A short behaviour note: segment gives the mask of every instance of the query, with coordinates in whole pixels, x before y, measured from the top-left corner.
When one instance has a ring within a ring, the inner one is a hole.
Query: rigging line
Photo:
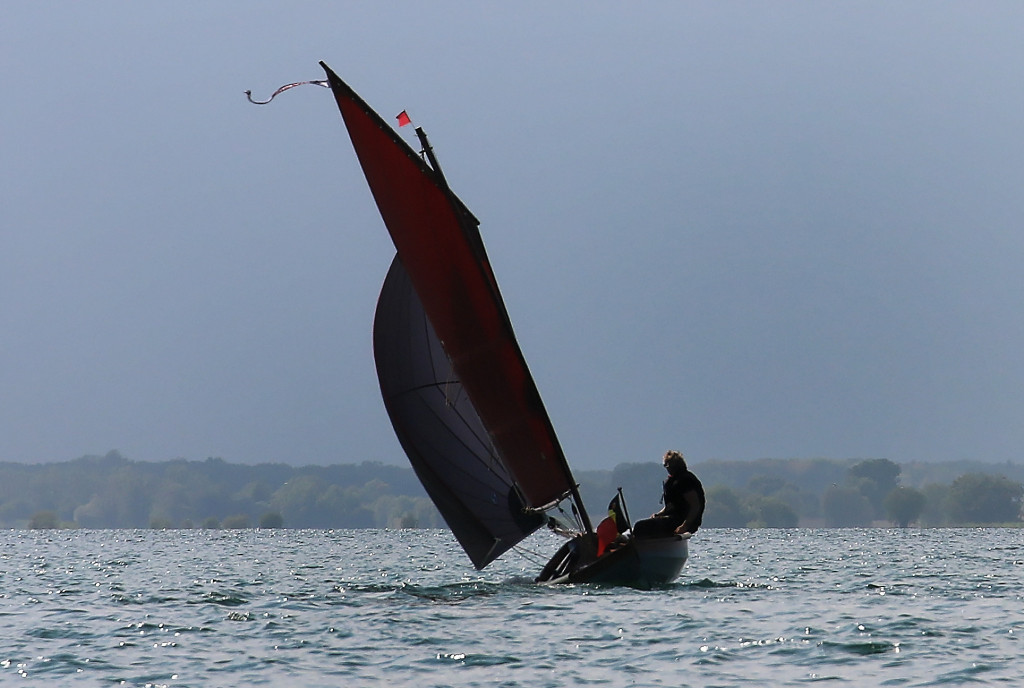
[[[571,508],[573,513],[572,516],[566,512],[562,505],[564,501],[564,497],[561,501],[557,502],[556,509],[560,513],[570,522],[574,522],[580,532],[585,530],[582,523],[575,505],[575,503],[570,503]]]
[[[512,549],[523,558],[533,564],[542,564],[546,562],[546,557],[538,552],[526,548],[520,545],[515,545]]]
[[[570,500],[570,505],[571,511],[575,518],[576,523],[580,528],[580,530],[589,530],[584,527],[583,520],[575,500]]]
[[[267,100],[263,101],[254,100],[251,94],[251,90],[246,90],[245,93],[250,103],[258,105],[265,105],[269,103],[278,95],[283,92],[298,86],[307,85],[316,85],[326,88],[330,88],[329,84],[327,80],[312,80],[308,81],[304,81],[287,84],[277,89]]]

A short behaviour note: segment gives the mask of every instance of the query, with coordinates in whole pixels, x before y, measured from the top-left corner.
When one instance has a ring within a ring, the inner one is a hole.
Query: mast
[[[444,189],[449,189],[446,179],[434,154],[433,149],[429,142],[426,134],[422,127],[416,127],[415,131],[421,143],[423,152],[426,156],[431,167],[437,175],[439,183]]]

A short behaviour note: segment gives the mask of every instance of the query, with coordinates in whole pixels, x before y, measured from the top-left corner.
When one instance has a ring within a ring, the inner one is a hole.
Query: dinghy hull
[[[537,582],[556,584],[563,583],[589,583],[619,585],[649,586],[670,583],[678,577],[688,558],[688,544],[691,534],[666,538],[630,539],[619,547],[598,557],[591,538],[585,535],[578,537],[566,544],[552,559],[537,578]]]

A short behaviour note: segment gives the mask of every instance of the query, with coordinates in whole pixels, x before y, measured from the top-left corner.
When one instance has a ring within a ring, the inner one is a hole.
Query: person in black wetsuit
[[[633,527],[633,535],[637,538],[665,537],[671,534],[695,533],[701,525],[705,504],[705,494],[701,483],[697,477],[687,469],[685,459],[679,451],[668,451],[663,458],[663,464],[670,476],[664,481],[662,499],[665,506],[650,518],[636,522]]]

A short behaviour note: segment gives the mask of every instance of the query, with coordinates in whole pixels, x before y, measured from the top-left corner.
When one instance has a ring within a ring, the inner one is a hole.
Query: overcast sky
[[[371,323],[377,294],[393,251],[328,90],[295,88],[263,108],[247,103],[243,90],[262,98],[287,82],[323,78],[316,61],[324,59],[387,119],[404,109],[428,132],[452,186],[477,216],[517,333],[570,462],[578,468],[605,468],[679,448],[692,460],[808,457],[1018,461],[1024,445],[1024,6],[1019,3],[447,3],[64,3],[10,2],[0,23],[0,461],[61,461],[115,449],[137,461],[218,456],[235,463],[405,462],[379,397],[371,351]]]

